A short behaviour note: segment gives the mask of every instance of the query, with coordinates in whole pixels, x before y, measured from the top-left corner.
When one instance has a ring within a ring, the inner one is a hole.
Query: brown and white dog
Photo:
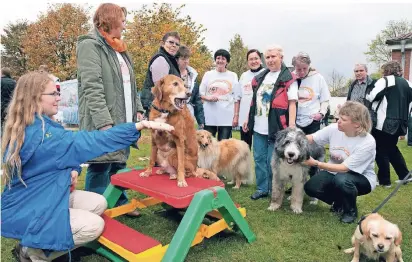
[[[369,215],[359,223],[352,237],[352,243],[353,247],[343,251],[348,254],[354,253],[352,262],[359,262],[360,254],[361,252],[369,258],[377,260],[381,257],[385,258],[387,262],[403,262],[400,245],[402,241],[402,234],[397,225],[394,224],[386,220],[380,215],[375,213]]]
[[[167,75],[160,80],[152,89],[154,100],[150,111],[149,120],[157,122],[163,122],[173,126],[175,131],[168,132],[151,130],[152,144],[152,150],[149,164],[146,170],[139,175],[142,176],[148,176],[152,174],[152,169],[156,161],[161,167],[158,173],[168,173],[171,179],[177,179],[177,185],[180,187],[186,187],[187,183],[184,176],[195,176],[196,174],[198,155],[198,147],[196,141],[196,132],[193,118],[186,105],[186,102],[191,93],[185,88],[183,81],[179,77],[172,75]]]
[[[235,184],[234,188],[238,189],[242,183],[249,184],[253,183],[253,173],[251,170],[252,157],[248,145],[243,141],[236,139],[226,139],[219,142],[213,137],[211,133],[205,130],[199,130],[196,135],[199,148],[198,167],[204,169],[207,175],[207,170],[211,171],[215,174],[225,175],[231,180],[228,184]]]

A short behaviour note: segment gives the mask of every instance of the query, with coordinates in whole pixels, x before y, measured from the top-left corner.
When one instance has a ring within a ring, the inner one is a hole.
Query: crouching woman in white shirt
[[[310,158],[305,164],[319,167],[322,171],[313,177],[306,183],[304,188],[307,195],[317,198],[331,205],[331,211],[342,214],[340,220],[345,223],[351,223],[355,221],[357,217],[357,207],[356,202],[357,196],[368,194],[376,187],[376,175],[374,171],[374,161],[376,153],[376,144],[374,139],[369,132],[371,128],[371,119],[368,110],[365,106],[358,102],[348,101],[341,107],[338,122],[330,125],[315,133],[307,136],[310,141],[322,146],[329,144],[330,158],[327,164]]]

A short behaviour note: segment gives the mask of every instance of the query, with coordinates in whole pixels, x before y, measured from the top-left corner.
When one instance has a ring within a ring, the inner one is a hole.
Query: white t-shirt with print
[[[303,79],[299,87],[298,92],[299,98],[298,103],[296,123],[298,126],[305,127],[311,124],[313,121],[312,115],[317,113],[321,110],[320,103],[330,100],[330,94],[328,86],[323,76],[318,73],[316,73],[313,75]]]
[[[251,84],[253,77],[255,76],[264,70],[266,69],[262,68],[261,70],[257,72],[253,72],[249,70],[243,73],[240,78],[239,83],[241,102],[240,100],[239,119],[239,126],[242,126],[244,122],[248,119],[250,107],[252,100],[253,96],[253,92]]]
[[[259,86],[256,97],[256,111],[254,127],[254,132],[264,135],[268,135],[268,118],[269,112],[271,105],[271,95],[275,84],[280,73],[280,71],[275,72],[269,72],[265,77],[261,85]],[[287,92],[288,100],[298,100],[298,86],[295,80],[290,86]]]
[[[124,92],[125,105],[126,117],[126,122],[133,122],[132,101],[131,79],[130,73],[127,65],[124,59],[119,52],[116,52],[119,62],[120,65],[123,82]]]
[[[232,126],[232,123],[234,115],[234,103],[239,100],[238,98],[239,89],[238,78],[236,73],[230,71],[220,72],[212,70],[205,73],[199,88],[200,95],[205,96],[216,96],[219,100],[215,102],[204,101],[203,105],[205,118],[205,124],[211,126]]]
[[[350,137],[346,136],[343,132],[339,131],[336,122],[312,134],[314,142],[319,145],[323,146],[329,143],[329,151],[330,157],[328,163],[336,164],[340,164],[342,163],[350,170],[363,175],[367,178],[370,183],[372,191],[376,186],[377,179],[374,170],[374,164],[376,152],[376,142],[372,135],[368,133],[366,136],[360,137],[362,136]],[[329,172],[335,174],[338,172]]]

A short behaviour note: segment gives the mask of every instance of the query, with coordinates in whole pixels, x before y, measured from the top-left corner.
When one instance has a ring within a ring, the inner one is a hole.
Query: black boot
[[[357,218],[358,213],[356,205],[355,206],[355,207],[348,210],[349,211],[344,210],[341,218],[340,221],[344,223],[353,223]]]
[[[347,196],[342,198],[341,201],[342,201],[343,213],[341,217],[340,221],[344,223],[353,223],[357,218],[358,213],[357,210],[356,200],[356,196],[352,196],[348,195]]]

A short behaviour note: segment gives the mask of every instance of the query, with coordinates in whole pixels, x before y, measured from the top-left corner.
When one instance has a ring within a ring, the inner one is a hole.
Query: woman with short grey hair
[[[328,109],[330,94],[328,86],[323,76],[314,69],[311,65],[311,60],[309,54],[300,51],[292,60],[292,64],[295,68],[295,74],[297,75],[298,91],[299,96],[297,112],[296,125],[300,128],[307,134],[312,134],[320,129],[321,120],[325,117]]]

